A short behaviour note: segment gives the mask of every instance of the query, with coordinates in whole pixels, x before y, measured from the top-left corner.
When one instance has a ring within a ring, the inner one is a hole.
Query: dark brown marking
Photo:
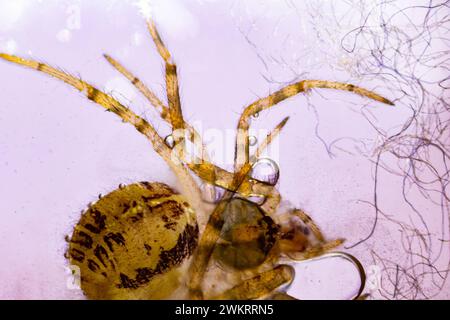
[[[275,243],[278,237],[280,230],[280,226],[273,221],[273,219],[266,215],[262,219],[266,225],[265,229],[266,229],[264,240],[263,250],[266,254],[271,250]]]
[[[123,206],[124,207],[122,213],[123,214],[124,214],[130,209],[130,205],[128,203],[124,203]]]
[[[163,198],[171,196],[169,195],[171,194],[163,193],[156,193],[149,196],[142,196],[142,200],[143,198],[144,202],[147,202],[151,200]]]
[[[88,249],[91,249],[93,244],[93,240],[91,236],[83,231],[77,231],[75,235],[71,240],[72,243],[78,244]]]
[[[141,181],[140,183],[145,186],[148,190],[153,191],[153,187],[152,184],[146,181]]]
[[[147,122],[143,119],[139,119],[134,125],[137,130],[142,133],[146,133],[145,132],[148,126]]]
[[[287,232],[285,232],[281,234],[281,239],[290,240],[294,239],[295,233],[295,231],[294,230],[290,230]]]
[[[138,288],[137,284],[135,284],[135,281],[131,279],[126,275],[122,273],[120,273],[120,283],[117,287],[121,288],[125,288],[136,289]]]
[[[38,63],[37,68],[36,66],[36,70],[41,71],[42,71],[42,70],[44,66],[44,64],[42,63]]]
[[[84,225],[85,228],[93,233],[98,234],[102,231],[100,229],[96,227],[91,224],[87,223],[89,224]]]
[[[140,211],[134,216],[130,217],[131,221],[134,222],[134,223],[139,221],[142,220],[143,216],[143,212],[141,211]]]
[[[89,223],[84,226],[87,229],[92,232],[96,234],[98,234],[103,230],[105,229],[106,225],[106,216],[102,214],[101,213],[101,212],[95,209],[90,209],[90,215],[94,220],[96,226],[93,225]]]
[[[99,245],[98,244],[94,250],[94,254],[97,258],[103,265],[105,268],[106,266],[106,264],[104,259],[103,258],[104,256],[107,260],[109,258],[108,254],[106,250],[103,246]]]
[[[188,224],[183,232],[179,236],[176,244],[172,249],[160,251],[159,261],[156,267],[153,269],[146,267],[136,269],[136,275],[135,279],[131,279],[126,275],[120,273],[120,283],[116,286],[119,288],[124,288],[135,289],[146,284],[156,275],[164,273],[171,269],[172,267],[177,266],[187,257],[191,255],[197,245],[198,239],[198,225],[193,226]]]
[[[95,102],[97,100],[98,96],[100,93],[100,91],[98,89],[94,88],[90,88],[88,91],[87,98]]]
[[[88,259],[88,267],[91,271],[95,272],[99,269],[99,265],[94,261],[92,259]]]
[[[83,251],[76,249],[72,248],[70,251],[70,257],[75,260],[81,262],[83,262],[85,258],[85,255]]]
[[[166,223],[164,226],[166,229],[175,231],[176,230],[175,226],[178,224],[176,222],[172,222],[170,223]]]
[[[169,200],[152,207],[153,210],[163,209],[165,213],[166,212],[170,212],[171,216],[171,218],[177,219],[178,218],[183,214],[184,214],[184,210],[180,203],[174,200]],[[165,214],[162,218],[165,222],[169,222],[165,220],[168,218]]]
[[[170,76],[175,77],[177,73],[176,66],[176,65],[168,63],[166,65],[166,73]]]
[[[271,102],[272,104],[276,104],[284,100],[288,97],[285,89],[281,89],[273,94],[272,97]]]
[[[137,77],[134,77],[131,82],[134,86],[135,85],[140,81]]]
[[[106,244],[111,252],[114,252],[112,240],[113,241],[118,245],[121,246],[125,246],[125,240],[121,233],[107,233],[109,234],[105,235],[103,239]]]
[[[146,250],[147,255],[150,255],[152,248],[150,245],[146,244],[144,244],[144,247]]]

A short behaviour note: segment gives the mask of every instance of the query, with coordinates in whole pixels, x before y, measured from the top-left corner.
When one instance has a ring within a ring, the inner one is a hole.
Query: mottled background
[[[449,10],[444,1],[222,1],[206,0],[114,1],[0,0],[0,51],[31,57],[62,68],[106,90],[148,119],[165,136],[169,131],[145,101],[101,56],[106,52],[119,60],[164,98],[163,65],[146,31],[144,17],[152,14],[178,66],[183,108],[186,119],[202,129],[218,163],[228,167],[233,156],[233,131],[244,106],[292,81],[315,78],[349,82],[371,89],[397,102],[395,107],[380,104],[350,93],[319,90],[290,99],[252,121],[253,129],[269,130],[288,114],[290,120],[268,155],[278,162],[281,174],[279,188],[286,201],[307,210],[329,238],[346,237],[348,247],[371,235],[367,241],[346,250],[361,259],[369,275],[367,291],[376,299],[450,298],[447,276],[449,254],[448,241],[448,138],[448,96],[446,78],[448,74],[448,42],[445,37]],[[82,210],[101,193],[108,193],[120,184],[143,180],[175,183],[175,178],[166,165],[151,149],[143,136],[66,85],[47,76],[0,61],[0,299],[81,299],[83,294],[67,285],[71,281],[63,254],[66,247],[64,236],[70,233]],[[358,277],[350,264],[333,260],[300,263],[297,267],[297,277],[289,293],[301,298],[349,298],[358,286]],[[439,187],[416,188],[410,174],[416,152],[401,157],[396,138],[401,131],[407,150],[412,136],[424,137],[439,146],[419,158],[434,165],[419,169]],[[387,150],[383,166],[375,166],[381,149]],[[377,180],[377,211],[374,207],[375,176]],[[439,108],[440,112],[429,113],[431,106]]]

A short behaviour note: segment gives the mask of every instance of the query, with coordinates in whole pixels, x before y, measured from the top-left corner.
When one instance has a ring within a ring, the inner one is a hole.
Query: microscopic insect
[[[236,137],[234,171],[230,172],[211,163],[201,137],[191,125],[184,120],[181,108],[176,67],[153,22],[149,21],[146,26],[165,65],[166,90],[168,105],[164,104],[143,82],[110,56],[105,55],[106,60],[136,87],[172,128],[170,139],[163,139],[151,124],[109,95],[80,79],[43,63],[3,53],[0,57],[11,62],[40,71],[61,80],[79,90],[90,100],[118,116],[125,122],[132,125],[149,140],[153,148],[164,160],[179,180],[179,190],[159,182],[138,182],[123,186],[102,197],[83,212],[68,241],[67,258],[70,264],[78,266],[81,271],[81,288],[88,299],[223,299],[292,298],[285,293],[285,288],[294,279],[294,271],[289,262],[336,254],[353,261],[361,276],[360,296],[364,286],[364,271],[357,259],[346,253],[330,252],[343,243],[343,239],[327,240],[309,216],[301,209],[291,208],[283,212],[279,205],[282,198],[276,188],[278,171],[269,179],[260,179],[252,174],[259,165],[277,166],[268,159],[261,158],[262,152],[280,132],[289,118],[283,119],[263,140],[251,156],[249,150],[249,126],[252,117],[284,100],[313,88],[328,88],[349,91],[391,105],[390,101],[373,92],[350,84],[318,80],[303,80],[284,87],[274,93],[247,106],[239,118]],[[205,202],[198,180],[224,191],[216,201]],[[187,145],[194,145],[193,151]]]

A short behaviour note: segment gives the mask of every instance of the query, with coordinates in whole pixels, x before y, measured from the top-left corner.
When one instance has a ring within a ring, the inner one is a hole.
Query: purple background
[[[131,127],[92,103],[68,86],[47,76],[0,61],[1,100],[0,105],[0,214],[0,256],[0,299],[82,298],[80,291],[67,289],[68,274],[66,269],[64,236],[70,233],[82,210],[101,193],[108,193],[120,184],[143,180],[175,183],[175,178],[166,165],[150,148],[148,142]],[[234,1],[151,1],[159,29],[178,66],[183,110],[187,120],[208,129],[233,130],[243,107],[279,88],[282,84],[269,82],[263,77],[268,74],[281,83],[307,78],[351,81],[391,98],[389,85],[377,82],[376,77],[355,80],[342,66],[352,62],[352,57],[341,57],[338,51],[336,61],[325,60],[335,48],[329,44],[320,44],[313,34],[310,19],[303,25],[298,24],[299,14],[287,1],[248,1],[245,5]],[[272,155],[281,168],[280,190],[285,199],[308,211],[329,238],[345,237],[350,245],[367,235],[371,228],[374,214],[371,205],[358,200],[371,201],[373,196],[373,163],[357,153],[358,140],[374,145],[378,135],[359,111],[364,106],[376,115],[379,126],[389,130],[404,121],[406,110],[400,103],[396,109],[347,93],[316,90],[307,96],[298,96],[262,114],[252,123],[254,128],[269,130],[287,114],[291,117]],[[0,25],[0,50],[35,58],[59,67],[111,92],[153,123],[164,137],[169,130],[143,98],[101,57],[103,53],[111,54],[147,83],[160,97],[164,97],[163,65],[146,31],[144,20],[135,1],[14,1],[15,5],[3,0],[0,4],[0,19],[6,17]],[[359,282],[351,266],[345,263],[316,261],[299,265],[293,293],[302,298],[347,298]],[[381,224],[370,241],[351,250],[368,268],[373,264],[368,248],[395,258],[402,254],[396,237],[388,226]],[[398,178],[386,177],[382,182],[383,203],[400,217],[406,217],[405,205],[398,202]],[[334,149],[334,157],[330,157],[324,145],[315,134],[318,118],[320,135],[327,143],[342,137],[352,137],[339,144],[342,150]],[[212,147],[232,157],[233,140],[229,139]],[[265,65],[257,54],[262,52],[279,60]],[[74,7],[80,9],[80,29],[73,25]],[[303,59],[299,49],[307,46],[315,50]],[[431,211],[436,209],[425,201],[422,206]],[[448,288],[439,295],[448,299]],[[431,228],[441,222],[430,219]],[[338,62],[340,69],[329,66]],[[336,277],[337,269],[343,277]]]

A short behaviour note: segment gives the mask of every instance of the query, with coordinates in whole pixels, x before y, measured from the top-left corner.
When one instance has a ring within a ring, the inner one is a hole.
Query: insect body
[[[246,107],[240,117],[237,129],[234,173],[223,169],[209,162],[201,137],[183,117],[181,108],[176,67],[153,22],[148,22],[148,28],[157,49],[165,64],[167,97],[168,105],[164,104],[143,82],[110,56],[104,55],[108,62],[128,79],[149,101],[172,128],[172,143],[168,145],[151,124],[134,113],[111,96],[82,80],[43,63],[7,54],[0,53],[0,58],[40,71],[63,81],[80,91],[90,100],[100,105],[134,127],[149,140],[154,150],[160,155],[177,177],[180,185],[179,194],[165,184],[154,182],[135,183],[118,189],[101,198],[83,213],[69,240],[68,260],[81,269],[81,287],[86,296],[93,299],[137,299],[182,298],[249,299],[267,297],[290,298],[278,288],[293,281],[293,269],[285,262],[310,259],[325,254],[342,244],[343,239],[326,240],[311,218],[300,209],[291,208],[283,212],[278,208],[282,198],[272,181],[262,181],[252,177],[251,173],[262,152],[279,133],[289,118],[282,120],[258,147],[253,156],[249,154],[249,119],[260,112],[311,88],[328,88],[348,91],[391,105],[389,100],[373,92],[350,84],[319,80],[303,80],[286,86],[266,97],[258,100]],[[215,206],[202,201],[201,190],[191,174],[197,175],[201,181],[225,189],[224,194]],[[364,271],[358,261],[348,254],[339,254],[355,263],[361,276],[361,286],[358,297],[364,287]],[[194,144],[196,152],[188,157],[187,141]],[[256,196],[265,200],[260,203],[249,201]]]

